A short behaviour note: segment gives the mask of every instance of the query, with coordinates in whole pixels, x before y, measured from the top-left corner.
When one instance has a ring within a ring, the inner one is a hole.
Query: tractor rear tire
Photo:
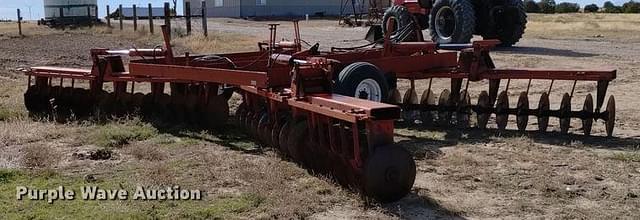
[[[457,43],[468,43],[473,36],[476,20],[475,12],[472,2],[469,0],[436,0],[430,13],[429,18],[429,27],[430,35],[433,41],[440,44]]]
[[[334,92],[342,95],[380,102],[385,102],[387,99],[389,91],[389,86],[383,73],[375,66],[366,62],[357,62],[351,64],[346,67],[339,73]]]
[[[521,0],[507,0],[506,5],[512,7],[510,10],[495,10],[494,18],[496,27],[495,31],[491,31],[496,35],[483,35],[483,38],[488,39],[498,39],[502,42],[497,46],[504,47],[510,47],[514,45],[523,36],[526,26],[527,21],[527,17],[523,1]]]
[[[395,19],[395,26],[392,33],[390,37],[393,42],[398,42],[405,41],[407,42],[416,41],[417,37],[417,28],[417,24],[414,24],[413,16],[406,7],[399,5],[394,5],[386,10],[384,14],[382,23],[382,27],[383,37],[387,31],[387,22],[391,19]],[[405,28],[411,28],[411,32],[407,33],[405,39],[398,39],[401,37],[399,31]]]

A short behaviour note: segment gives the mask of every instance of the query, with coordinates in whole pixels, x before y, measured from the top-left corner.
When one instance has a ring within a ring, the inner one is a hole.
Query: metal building
[[[98,9],[97,0],[44,0],[44,11],[45,17],[38,22],[38,24],[42,24],[54,27],[72,25],[91,25],[99,22],[98,15]]]
[[[308,15],[311,16],[339,16],[348,6],[351,14],[353,8],[351,4],[345,5],[345,0],[206,0],[207,12],[207,17],[296,17]],[[193,15],[201,15],[201,0],[184,0],[184,2],[191,2],[191,11]],[[368,11],[368,6],[361,3],[369,1],[354,1],[356,10],[360,13]]]
[[[44,0],[44,9],[45,19],[59,18],[62,17],[97,17],[97,0]]]

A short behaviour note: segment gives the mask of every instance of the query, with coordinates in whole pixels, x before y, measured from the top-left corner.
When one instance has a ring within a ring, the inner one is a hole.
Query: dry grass
[[[226,53],[256,50],[256,42],[258,41],[256,38],[250,37],[244,35],[215,32],[206,37],[202,35],[193,35],[176,39],[175,38],[174,43],[182,47],[187,48],[192,52],[197,53]]]
[[[625,162],[640,162],[640,152],[617,152],[619,153],[614,153],[611,157],[611,159],[617,160]]]
[[[166,154],[158,149],[159,146],[155,146],[143,143],[142,143],[131,146],[128,150],[129,154],[133,155],[136,159],[142,160],[155,161],[160,161],[165,159],[166,158]]]
[[[529,37],[555,39],[576,39],[606,39],[620,41],[638,41],[637,37],[640,32],[640,14],[599,14],[577,13],[575,14],[555,14],[551,15],[535,14],[528,14],[528,19],[527,28],[525,32],[525,37]]]
[[[23,34],[27,36],[41,35],[45,35],[51,33],[51,29],[44,26],[39,26],[35,23],[30,22],[28,23],[23,23],[22,26]],[[18,30],[18,25],[14,21],[10,23],[0,23],[0,39],[16,38],[20,37]]]
[[[30,168],[41,168],[54,167],[56,164],[60,156],[52,147],[41,144],[30,144],[23,148],[23,157],[22,161],[24,166]]]

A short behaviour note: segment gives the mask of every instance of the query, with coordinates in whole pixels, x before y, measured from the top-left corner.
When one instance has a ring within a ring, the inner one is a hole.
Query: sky
[[[37,20],[44,17],[44,11],[43,0],[0,0],[0,19],[9,19],[16,20],[17,16],[16,10],[20,7],[22,16],[26,20]],[[106,5],[110,5],[112,11],[116,9],[119,4],[130,7],[134,4],[145,8],[149,3],[153,4],[153,7],[163,7],[164,2],[169,2],[173,4],[171,0],[144,0],[140,1],[132,0],[98,0],[99,13],[100,17],[104,17],[106,14]],[[182,13],[182,4],[183,0],[179,0],[177,12]],[[31,10],[31,14],[29,13],[29,9]]]
[[[43,0],[0,0],[0,19],[9,19],[16,20],[16,9],[20,8],[22,12],[22,17],[27,20],[36,20],[44,16],[43,7]],[[172,2],[169,0],[144,0],[140,1],[132,0],[98,0],[99,12],[101,17],[105,16],[106,13],[105,8],[108,3],[113,11],[120,4],[126,5],[130,7],[134,4],[146,6],[149,2],[156,6],[161,7],[165,1],[168,2]],[[565,2],[574,2],[579,4],[582,6],[594,3],[600,6],[607,0],[556,0],[556,3]],[[629,0],[612,0],[617,6]],[[178,0],[178,13],[182,12],[182,0]]]

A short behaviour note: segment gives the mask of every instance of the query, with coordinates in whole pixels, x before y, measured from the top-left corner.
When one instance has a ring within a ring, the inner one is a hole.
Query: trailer
[[[263,145],[277,149],[281,154],[316,174],[329,176],[342,185],[382,202],[396,201],[409,193],[415,180],[416,166],[410,152],[394,143],[394,123],[400,119],[410,121],[415,119],[467,128],[473,113],[477,118],[477,127],[485,128],[489,118],[494,114],[499,130],[505,129],[508,115],[516,115],[518,128],[526,127],[529,116],[537,116],[540,130],[545,130],[550,116],[560,118],[563,133],[567,132],[571,118],[582,119],[584,133],[589,136],[593,120],[605,120],[607,135],[612,135],[615,116],[615,99],[610,96],[605,110],[601,111],[609,82],[616,77],[616,70],[498,69],[493,64],[489,52],[499,41],[477,41],[467,45],[440,45],[430,42],[393,42],[388,33],[383,44],[375,48],[334,48],[330,51],[321,51],[317,44],[303,50],[298,23],[294,22],[293,41],[276,41],[278,24],[269,24],[270,40],[258,43],[259,49],[254,52],[202,55],[173,55],[167,28],[163,27],[165,48],[117,50],[100,48],[91,50],[92,69],[78,69],[54,67],[33,67],[26,71],[29,81],[24,103],[31,113],[48,115],[59,121],[96,115],[122,116],[128,114],[140,114],[144,117],[191,123],[209,129],[221,128],[229,117],[229,98],[233,92],[240,94],[243,101],[237,109],[232,120]],[[530,80],[569,81],[581,81],[593,81],[597,83],[596,105],[590,94],[586,99],[582,110],[571,110],[572,93],[565,93],[560,109],[550,109],[548,95],[543,94],[537,108],[530,108],[527,91],[520,93],[517,106],[513,109],[508,102],[508,89],[510,80]],[[416,80],[430,80],[436,78],[451,79],[451,88],[441,92],[437,100],[430,86],[419,100],[414,85]],[[478,101],[472,104],[467,89],[469,82],[489,81],[489,90],[481,94]],[[401,97],[399,91],[390,83],[399,78],[411,80],[411,88]],[[134,89],[141,84],[148,84],[149,91],[145,94]],[[505,91],[498,93],[501,80],[507,80]]]

